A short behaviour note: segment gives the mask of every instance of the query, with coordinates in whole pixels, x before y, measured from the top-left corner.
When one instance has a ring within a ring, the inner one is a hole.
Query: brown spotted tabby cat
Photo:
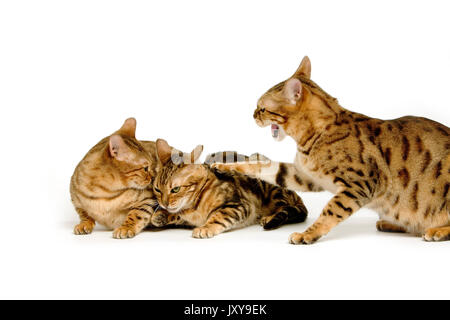
[[[179,152],[174,150],[163,140],[157,140],[156,144],[158,157],[162,167],[158,172],[153,185],[160,206],[168,211],[168,213],[157,211],[152,217],[152,224],[156,226],[179,225],[196,226],[192,234],[194,238],[210,238],[225,231],[253,224],[259,221],[265,229],[274,229],[285,223],[291,223],[302,222],[306,219],[307,211],[301,199],[295,192],[234,172],[224,172],[211,168],[206,164],[195,164],[202,150],[202,146],[198,146],[191,154],[180,156]],[[182,159],[189,159],[192,161],[186,161]]]
[[[153,209],[157,203],[150,185],[156,171],[156,150],[154,142],[146,141],[138,141],[135,137],[136,123],[135,119],[131,118],[126,120],[121,129],[110,136],[105,138],[92,148],[77,166],[71,180],[70,190],[73,203],[81,221],[74,229],[74,233],[78,235],[91,233],[96,222],[114,230],[113,238],[131,238],[140,232],[149,222]]]
[[[234,169],[293,190],[312,191],[328,190],[336,194],[323,210],[318,220],[303,233],[294,233],[289,237],[292,244],[310,244],[329,232],[334,227],[364,206],[374,209],[379,213],[380,219],[377,223],[378,230],[389,232],[406,232],[422,235],[426,241],[449,240],[450,233],[450,128],[429,119],[409,116],[391,120],[382,120],[368,117],[342,108],[337,101],[310,79],[311,69],[310,60],[306,56],[293,76],[270,89],[259,99],[254,115],[257,124],[263,127],[271,125],[273,137],[280,140],[287,134],[297,142],[297,154],[294,164],[283,163],[261,164],[235,163],[214,165],[222,169]]]

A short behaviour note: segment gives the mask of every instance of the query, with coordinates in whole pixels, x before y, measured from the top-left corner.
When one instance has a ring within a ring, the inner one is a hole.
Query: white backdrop
[[[311,214],[306,223],[264,233],[258,226],[223,234],[211,240],[193,240],[187,230],[146,232],[131,240],[113,240],[110,232],[98,227],[92,235],[80,237],[71,234],[77,218],[69,199],[69,180],[75,166],[92,145],[119,128],[125,118],[133,116],[138,120],[137,138],[152,140],[162,137],[178,148],[188,151],[201,142],[206,152],[236,150],[242,153],[260,152],[275,160],[291,161],[295,153],[295,144],[290,138],[279,144],[271,140],[270,131],[258,128],[251,117],[258,97],[268,88],[292,75],[305,54],[312,60],[312,78],[348,109],[384,119],[408,115],[424,116],[450,125],[448,92],[450,71],[449,6],[447,1],[96,1],[17,1],[0,1],[0,80],[2,199],[0,243],[0,298],[234,298],[298,299],[319,298],[450,298],[448,271],[450,242],[428,243],[411,236],[378,233],[375,229],[376,215],[364,209],[312,246],[291,246],[286,241],[292,231],[302,231],[317,217],[331,194],[301,194]]]

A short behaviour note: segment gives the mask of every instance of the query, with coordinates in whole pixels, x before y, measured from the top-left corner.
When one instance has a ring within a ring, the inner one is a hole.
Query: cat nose
[[[259,110],[257,108],[254,112],[253,116],[255,120],[257,118]]]

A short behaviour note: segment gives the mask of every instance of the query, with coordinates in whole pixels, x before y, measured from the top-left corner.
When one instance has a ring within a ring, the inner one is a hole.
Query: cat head
[[[107,155],[110,160],[112,165],[120,175],[120,179],[126,187],[141,189],[145,188],[150,184],[155,173],[152,164],[152,159],[139,141],[135,138],[136,124],[136,120],[133,118],[129,118],[124,123],[122,127],[108,138],[108,142]]]
[[[301,121],[300,116],[308,112],[307,108],[309,103],[305,103],[306,97],[312,90],[317,91],[326,96],[325,98],[334,99],[321,90],[315,83],[310,80],[311,76],[311,63],[309,58],[305,56],[294,74],[287,80],[276,85],[263,94],[257,103],[257,107],[254,113],[254,118],[257,124],[262,127],[271,126],[272,137],[281,142],[287,134],[292,135],[292,128],[308,125],[305,121]],[[330,111],[323,110],[324,114]]]
[[[199,145],[190,153],[184,153],[169,146],[165,140],[159,139],[156,142],[157,154],[159,165],[159,169],[153,184],[154,192],[161,207],[172,213],[178,212],[184,209],[190,208],[194,204],[200,188],[206,180],[207,171],[204,166],[196,163],[203,150],[203,146]]]
[[[291,115],[297,113],[299,110],[299,103],[302,97],[302,92],[303,88],[299,78],[302,77],[310,79],[311,73],[311,64],[309,58],[305,56],[297,70],[291,78],[276,85],[270,89],[258,100],[256,109],[254,113],[254,119],[259,126],[264,127],[271,125],[271,130],[273,138],[280,141],[286,136],[284,128],[287,124]]]

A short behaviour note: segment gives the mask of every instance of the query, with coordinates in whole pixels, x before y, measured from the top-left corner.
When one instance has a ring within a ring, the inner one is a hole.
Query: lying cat
[[[425,241],[450,240],[450,129],[444,125],[428,119],[409,116],[392,120],[380,120],[349,111],[340,106],[337,100],[329,95],[310,79],[311,71],[310,60],[306,56],[293,76],[269,89],[259,100],[253,117],[259,126],[270,126],[274,138],[281,140],[288,134],[297,142],[297,155],[294,163],[231,163],[215,164],[221,170],[237,170],[293,190],[304,191],[320,191],[325,189],[336,194],[323,210],[318,220],[303,233],[294,233],[289,237],[292,244],[310,244],[329,232],[334,227],[364,206],[377,210],[380,217],[377,226],[378,230],[389,232],[406,232],[423,235]]]
[[[113,238],[129,238],[133,237],[146,227],[157,203],[150,184],[156,173],[156,150],[154,142],[146,141],[138,141],[135,137],[136,123],[135,119],[131,118],[126,120],[122,127],[112,135],[103,139],[89,151],[76,168],[71,180],[70,189],[72,201],[81,221],[74,229],[74,233],[78,235],[91,233],[96,222],[114,230]]]
[[[198,146],[191,154],[182,154],[170,147],[166,141],[160,139],[156,141],[157,154],[162,168],[158,172],[153,185],[159,205],[169,212],[156,212],[152,217],[152,224],[156,226],[177,225],[183,225],[196,227],[191,235],[195,238],[210,238],[220,233],[259,222],[266,229],[274,229],[285,223],[293,223],[302,222],[306,219],[307,211],[300,197],[295,192],[234,172],[224,172],[211,168],[206,164],[195,164],[202,150],[202,146]]]

